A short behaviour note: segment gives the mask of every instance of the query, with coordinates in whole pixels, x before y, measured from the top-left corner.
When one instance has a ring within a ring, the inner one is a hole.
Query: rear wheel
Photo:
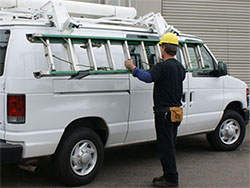
[[[63,138],[60,144],[52,158],[53,166],[54,164],[54,169],[58,178],[63,184],[71,186],[75,186],[87,184],[93,180],[97,174],[102,164],[103,159],[104,155],[104,151],[102,142],[99,136],[95,132],[90,129],[84,128],[79,128],[81,129],[76,129],[66,134]]]
[[[224,114],[222,119],[215,130],[211,133],[207,134],[207,139],[209,143],[214,149],[224,151],[229,151],[234,150],[239,147],[244,139],[245,135],[245,126],[244,121],[242,117],[238,112],[230,110],[226,110]]]

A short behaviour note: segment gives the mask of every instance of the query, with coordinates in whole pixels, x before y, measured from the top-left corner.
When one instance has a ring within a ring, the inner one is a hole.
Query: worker
[[[182,119],[182,105],[181,100],[183,92],[183,82],[185,78],[185,70],[182,65],[175,57],[179,43],[178,38],[175,34],[169,32],[163,35],[159,43],[161,47],[162,61],[159,62],[154,66],[147,71],[142,70],[135,66],[132,59],[125,60],[125,67],[132,71],[133,76],[144,82],[149,83],[154,82],[154,89],[153,94],[154,106],[153,108],[155,116],[155,125],[157,140],[157,152],[159,156],[162,166],[163,170],[163,175],[159,177],[153,178],[153,186],[158,187],[178,187],[178,174],[176,164],[175,147],[176,141],[177,131]],[[177,120],[173,120],[173,119],[177,117]]]

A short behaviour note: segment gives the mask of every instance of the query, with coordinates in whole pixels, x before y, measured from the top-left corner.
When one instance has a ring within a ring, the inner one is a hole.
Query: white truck
[[[55,171],[60,180],[67,185],[79,185],[86,184],[93,180],[102,165],[105,148],[156,140],[155,136],[152,97],[153,84],[148,84],[138,81],[124,66],[125,59],[133,58],[136,65],[142,69],[148,69],[160,60],[161,56],[158,43],[161,35],[167,31],[177,33],[180,45],[176,57],[183,65],[187,71],[184,83],[183,100],[184,118],[179,128],[178,136],[190,135],[203,133],[207,135],[207,140],[214,149],[223,151],[234,150],[243,142],[245,134],[245,127],[249,121],[249,90],[244,82],[228,75],[225,63],[217,61],[204,42],[197,37],[183,34],[165,22],[161,15],[152,13],[136,19],[136,10],[132,8],[64,1],[31,0],[0,0],[0,24],[0,140],[1,162],[18,163],[23,167],[31,167],[29,161],[46,156],[51,156]]]

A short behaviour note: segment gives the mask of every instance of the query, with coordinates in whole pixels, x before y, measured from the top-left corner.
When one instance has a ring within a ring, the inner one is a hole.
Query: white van
[[[55,5],[58,10],[52,9],[52,17],[43,10],[35,14],[31,10],[9,9],[3,9],[0,13],[0,147],[2,162],[20,163],[24,167],[31,160],[51,155],[57,176],[65,185],[79,185],[86,184],[93,180],[102,165],[105,148],[156,140],[155,136],[152,97],[153,84],[146,84],[133,77],[129,71],[125,70],[124,61],[129,57],[133,58],[136,65],[142,69],[148,69],[156,63],[160,57],[158,42],[160,38],[160,26],[152,27],[153,22],[158,23],[156,18],[160,15],[151,14],[153,21],[149,20],[149,16],[138,19],[126,17],[127,11],[134,15],[134,8],[120,8],[126,15],[122,18],[122,12],[119,18],[76,18],[67,25],[71,31],[58,29],[58,22],[53,22],[62,5]],[[183,64],[187,71],[184,83],[183,99],[184,117],[183,121],[179,128],[178,136],[190,135],[204,133],[212,147],[217,150],[233,150],[240,146],[244,139],[246,126],[249,120],[249,91],[246,84],[238,79],[227,75],[226,65],[216,59],[202,40],[196,37],[179,33],[175,30],[178,34],[180,45],[176,58]],[[83,5],[87,10],[98,8],[103,5],[78,3],[77,6]],[[99,10],[115,9],[116,7],[106,5]]]

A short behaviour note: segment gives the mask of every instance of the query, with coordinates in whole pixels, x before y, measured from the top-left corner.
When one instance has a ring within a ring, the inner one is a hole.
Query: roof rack
[[[1,0],[0,5],[0,20],[21,20],[44,21],[47,23],[52,23],[51,25],[56,27],[59,32],[72,32],[73,28],[78,28],[85,25],[86,23],[101,24],[121,25],[126,26],[137,26],[141,27],[146,26],[150,32],[156,31],[160,37],[166,32],[173,32],[179,34],[180,32],[175,28],[167,23],[161,15],[160,13],[155,14],[151,13],[136,19],[136,11],[134,8],[130,8],[106,5],[101,5],[97,4],[76,2],[59,0],[32,0],[18,0],[16,1],[20,1],[19,5],[15,4],[16,0],[5,0]],[[31,4],[36,4],[28,8],[24,8]],[[97,10],[104,10],[97,14]],[[80,17],[74,17],[77,16],[82,16]],[[90,9],[92,10],[85,10]]]

